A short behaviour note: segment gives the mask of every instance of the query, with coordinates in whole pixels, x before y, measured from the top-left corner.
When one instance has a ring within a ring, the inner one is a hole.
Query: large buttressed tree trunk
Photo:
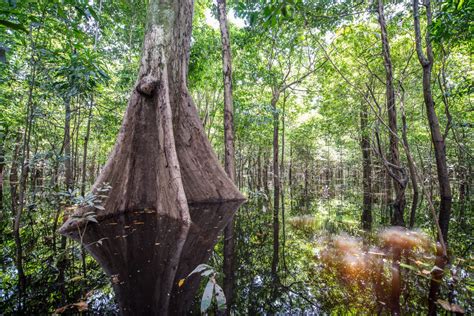
[[[193,0],[150,0],[148,10],[147,25],[138,79],[132,92],[115,148],[93,187],[98,207],[85,206],[77,208],[61,228],[61,232],[83,243],[110,276],[122,314],[149,315],[183,313],[189,308],[198,285],[196,280],[188,282],[181,288],[176,284],[178,280],[185,277],[199,264],[207,260],[220,232],[244,199],[220,165],[205,135],[194,104],[189,95],[186,82],[192,25]]]

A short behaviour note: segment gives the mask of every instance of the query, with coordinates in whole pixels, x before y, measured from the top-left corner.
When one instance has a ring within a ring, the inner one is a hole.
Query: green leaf
[[[18,23],[14,23],[9,21],[0,19],[0,25],[2,25],[11,29],[16,30],[22,31],[26,33],[28,33],[28,30],[22,25]]]
[[[444,271],[444,270],[435,265],[436,266],[433,266],[432,270],[429,272],[432,273],[436,271]]]
[[[92,216],[89,216],[85,218],[87,219],[87,220],[91,222],[98,223],[97,219],[96,218]]]
[[[214,290],[215,285],[213,281],[211,280],[209,280],[205,288],[201,301],[201,313],[205,313],[209,307],[210,307]]]
[[[226,306],[226,298],[223,289],[217,284],[215,284],[215,293],[217,304],[218,310],[225,310]]]
[[[418,268],[417,268],[413,266],[402,263],[400,263],[400,265],[401,267],[409,269],[414,271],[418,271]]]
[[[195,273],[199,273],[206,270],[212,270],[214,269],[210,266],[206,264],[201,264],[197,266],[188,276],[188,277]]]
[[[210,270],[204,270],[201,274],[201,276],[205,276],[205,277],[209,276],[214,273],[214,270],[212,269],[208,269]]]
[[[441,305],[442,308],[448,311],[451,311],[451,304],[448,302],[444,300],[439,299],[438,298],[437,303]]]

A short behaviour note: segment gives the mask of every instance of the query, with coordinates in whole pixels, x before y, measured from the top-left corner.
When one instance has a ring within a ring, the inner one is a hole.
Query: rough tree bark
[[[224,141],[225,145],[224,166],[226,172],[230,179],[235,183],[235,160],[234,137],[233,106],[232,83],[232,75],[231,52],[230,39],[227,20],[226,5],[226,0],[218,0],[217,4],[222,46],[223,75],[224,85]],[[233,296],[235,260],[234,255],[235,250],[234,231],[234,219],[232,218],[229,222],[224,231],[224,293],[227,301],[226,314],[230,316],[230,312],[233,302]]]
[[[378,14],[378,21],[380,26],[381,32],[382,50],[386,75],[386,101],[388,118],[390,149],[390,167],[392,170],[391,174],[394,179],[393,179],[396,196],[394,203],[394,210],[392,218],[392,225],[405,226],[404,215],[404,211],[406,202],[405,197],[405,186],[403,185],[402,176],[400,171],[401,167],[399,155],[398,140],[397,115],[395,97],[395,93],[393,81],[393,73],[389,42],[387,32],[384,11],[383,0],[378,0],[377,10]]]
[[[430,0],[425,0],[424,5],[426,10],[427,26],[427,30],[425,35],[426,55],[423,51],[419,12],[418,1],[414,0],[413,5],[414,24],[416,48],[418,58],[423,70],[423,93],[434,151],[438,178],[440,200],[438,220],[442,236],[438,236],[444,240],[440,244],[447,244],[449,222],[450,218],[452,198],[446,154],[445,141],[441,131],[437,115],[431,89],[431,77],[434,60],[429,31],[432,21],[432,17]],[[436,302],[443,274],[443,270],[447,263],[446,248],[442,251],[438,251],[436,264],[440,269],[432,272],[429,295],[429,315],[436,315]]]
[[[363,176],[363,201],[362,224],[362,228],[365,230],[370,231],[372,226],[372,195],[371,191],[372,185],[371,173],[372,173],[371,157],[370,153],[371,149],[370,142],[370,138],[368,132],[368,104],[364,101],[362,107],[360,115],[361,140],[360,144],[362,152]]]
[[[193,8],[193,0],[150,0],[148,7],[147,24],[138,78],[132,92],[116,144],[103,170],[94,183],[92,190],[96,195],[96,208],[85,206],[77,208],[60,229],[61,233],[80,241],[102,266],[111,279],[122,314],[164,315],[185,313],[193,302],[194,294],[199,285],[199,277],[190,277],[181,288],[178,284],[179,280],[186,277],[197,265],[207,261],[220,233],[244,199],[220,165],[206,137],[195,106],[188,92],[186,80],[188,67]]]

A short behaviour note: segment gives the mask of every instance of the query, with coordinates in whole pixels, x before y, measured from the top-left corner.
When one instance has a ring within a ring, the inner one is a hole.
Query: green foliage
[[[359,227],[362,204],[362,156],[360,141],[362,135],[368,136],[373,147],[375,127],[380,128],[383,148],[388,148],[385,108],[385,71],[381,53],[380,30],[372,7],[361,1],[237,0],[228,2],[231,32],[237,185],[248,196],[248,201],[235,216],[236,266],[234,303],[231,310],[237,314],[375,314],[376,299],[362,275],[341,281],[336,267],[329,268],[322,263],[321,252],[334,234],[346,234],[363,239],[370,245],[376,244],[375,234],[367,234]],[[17,162],[17,177],[23,165],[27,167],[25,198],[20,234],[24,250],[24,265],[28,285],[23,300],[28,314],[49,314],[62,307],[85,301],[91,313],[113,314],[118,312],[111,285],[115,280],[106,276],[91,256],[83,258],[80,244],[69,241],[63,246],[57,232],[69,203],[100,208],[103,195],[81,194],[84,146],[88,150],[85,167],[85,189],[86,193],[103,166],[114,144],[131,90],[135,83],[144,33],[146,1],[25,0],[21,1],[0,1],[0,153],[3,158],[3,202],[0,221],[1,264],[0,280],[0,310],[6,314],[18,313],[18,277],[15,264],[16,248],[13,233],[15,179],[11,177],[13,164]],[[446,130],[446,147],[453,194],[453,207],[449,238],[451,264],[442,285],[440,300],[456,292],[455,300],[444,306],[460,305],[469,313],[473,313],[472,242],[473,238],[472,171],[474,141],[472,101],[472,0],[450,0],[434,4],[434,18],[431,30],[435,59],[432,82],[436,108],[442,130]],[[434,232],[425,192],[438,206],[437,177],[422,91],[421,70],[414,49],[413,18],[409,1],[385,5],[394,74],[398,110],[403,90],[409,144],[423,185],[423,198],[417,209],[415,226],[430,234]],[[220,31],[208,22],[214,11],[212,0],[196,1],[191,45],[188,84],[206,132],[219,158],[223,157],[223,94]],[[210,264],[198,266],[190,277],[204,276],[204,282],[196,300],[196,312],[211,313],[225,306],[225,297],[221,288],[222,242],[216,246]],[[284,213],[280,213],[280,283],[276,289],[270,270],[273,252],[273,191],[272,148],[275,113],[279,120],[281,182]],[[419,264],[402,261],[404,314],[426,313],[427,281],[422,269],[432,270],[432,257]],[[374,230],[389,225],[390,207],[386,200],[387,180],[381,160],[371,149]],[[66,157],[64,151],[65,101],[71,102],[71,157]],[[68,191],[64,182],[64,161],[71,159],[74,172],[74,189]],[[360,116],[370,98],[372,106],[367,109],[368,126],[363,132],[360,127]],[[278,100],[272,108],[272,91],[282,89]],[[245,28],[232,23],[234,18],[245,19]],[[64,284],[59,283],[59,271],[64,262]],[[92,212],[77,220],[96,221]],[[410,185],[406,192],[409,203],[413,195]],[[406,167],[406,154],[401,151],[402,164]],[[422,17],[422,31],[426,31],[426,20]],[[384,272],[388,278],[390,269],[387,263]],[[385,288],[390,286],[388,279],[381,282]],[[187,288],[185,279],[177,285]]]
[[[435,16],[431,27],[432,37],[435,42],[446,42],[453,45],[466,44],[472,51],[472,35],[474,32],[474,4],[472,0],[448,0],[441,3],[441,7]]]
[[[200,311],[202,314],[206,314],[211,307],[212,302],[215,301],[218,311],[223,311],[226,307],[226,299],[223,291],[221,287],[217,283],[216,279],[219,273],[212,267],[206,264],[200,264],[185,278],[188,278],[194,274],[199,274],[204,277],[208,279],[205,287],[203,293],[201,300]],[[181,279],[178,284],[181,288],[185,283],[185,279]]]

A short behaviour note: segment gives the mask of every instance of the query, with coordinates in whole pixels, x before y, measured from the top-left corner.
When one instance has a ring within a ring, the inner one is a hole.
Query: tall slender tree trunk
[[[384,184],[384,215],[383,214],[384,219],[383,221],[384,223],[388,223],[390,219],[391,211],[393,207],[393,190],[392,179],[389,173],[382,164],[382,167],[384,179],[383,178]]]
[[[451,210],[452,196],[450,185],[449,174],[447,163],[445,143],[440,127],[439,121],[435,110],[435,106],[431,89],[431,77],[434,60],[429,32],[431,25],[432,17],[430,0],[425,0],[424,3],[426,9],[427,25],[427,30],[425,35],[426,55],[423,51],[419,12],[418,1],[414,0],[413,5],[414,24],[416,47],[418,58],[423,70],[423,93],[434,151],[436,162],[440,200],[438,219],[441,232],[441,236],[437,236],[441,239],[441,244],[447,245],[449,223]],[[430,283],[429,300],[429,315],[436,315],[436,302],[443,274],[443,270],[447,263],[447,252],[444,248],[442,251],[438,251],[436,264],[440,269],[432,271],[432,278]]]
[[[360,114],[360,120],[361,140],[360,144],[362,152],[363,176],[362,183],[363,181],[363,201],[362,224],[362,228],[365,230],[370,231],[372,226],[372,181],[371,172],[372,174],[370,138],[368,132],[368,106],[366,102],[363,103]]]
[[[406,183],[403,178],[403,174],[399,156],[397,118],[395,94],[393,80],[393,70],[389,43],[384,14],[383,0],[378,0],[377,10],[378,12],[378,20],[381,30],[382,50],[386,75],[386,101],[388,117],[390,152],[390,164],[386,167],[392,177],[396,194],[396,198],[393,207],[393,215],[391,219],[392,225],[404,226],[405,194]],[[391,310],[392,315],[400,315],[400,296],[401,278],[399,261],[401,255],[394,255],[392,266]]]
[[[65,108],[64,127],[63,145],[65,176],[65,187],[66,191],[72,193],[73,187],[73,176],[71,150],[71,136],[70,132],[71,122],[71,108],[70,106],[71,98],[67,97],[64,104]],[[59,248],[63,255],[62,254],[57,264],[58,272],[57,284],[60,291],[61,297],[60,305],[65,305],[67,302],[67,298],[65,276],[68,263],[66,253],[67,240],[65,235],[61,235],[60,248]],[[67,197],[66,206],[70,206],[71,202],[69,194]]]
[[[304,181],[303,196],[304,208],[306,215],[309,211],[310,206],[309,189],[309,175],[307,163],[305,160],[304,171]]]
[[[285,188],[282,181],[280,181],[281,196],[282,232],[282,252],[283,266],[286,272],[287,271],[286,256],[286,239],[285,208]],[[284,93],[282,108],[282,113],[281,122],[282,126],[281,141],[281,147],[280,172],[281,177],[284,179],[285,165],[284,166],[285,154],[285,116],[287,95],[288,94]]]
[[[92,117],[93,109],[93,97],[91,97],[89,110],[87,118],[86,133],[85,138],[84,136],[82,164],[81,187],[81,195],[84,196],[85,194],[87,179],[87,162],[88,150],[88,146],[90,135]]]
[[[19,304],[19,310],[21,311],[25,308],[23,300],[27,285],[27,280],[23,266],[23,247],[21,237],[21,223],[23,211],[26,201],[27,181],[30,168],[29,164],[31,131],[33,127],[33,116],[34,110],[33,95],[36,79],[36,65],[32,56],[32,70],[31,74],[32,78],[29,87],[27,105],[27,111],[25,120],[26,128],[23,136],[22,153],[20,158],[20,171],[18,197],[18,203],[15,203],[14,207],[15,213],[14,219],[13,232],[16,248],[16,262],[18,274]]]
[[[222,47],[223,74],[224,86],[224,141],[225,145],[224,166],[226,172],[230,179],[235,183],[235,160],[234,137],[233,104],[231,51],[229,31],[228,28],[226,6],[226,0],[218,0],[217,2],[219,23],[220,27]],[[234,299],[234,281],[235,259],[234,221],[233,216],[227,225],[224,231],[224,292],[227,300],[226,313],[229,316]]]
[[[288,186],[289,190],[290,206],[290,213],[292,212],[293,208],[293,190],[294,192],[292,185],[293,187],[293,151],[292,143],[290,141],[289,155],[289,159],[290,159],[289,163],[288,172]]]
[[[16,218],[19,211],[20,204],[18,191],[19,183],[18,169],[19,167],[18,161],[20,160],[21,138],[21,134],[18,134],[15,145],[12,158],[12,163],[9,176],[10,187],[11,205],[13,216],[15,218],[14,227],[16,223]],[[18,232],[15,231],[14,236],[15,243],[16,247],[16,257],[15,264],[17,269],[18,275],[18,310],[21,311],[24,292],[26,285],[26,278],[23,267],[23,263],[21,253],[22,255],[22,246],[20,237]]]
[[[65,110],[64,133],[63,139],[64,157],[65,179],[66,190],[68,191],[73,189],[73,172],[72,168],[71,145],[71,134],[70,130],[71,122],[71,108],[70,104],[71,100],[68,96],[65,101]]]
[[[469,171],[465,164],[464,148],[458,145],[458,161],[456,170],[458,177],[459,181],[458,186],[458,192],[459,212],[458,219],[461,225],[464,230],[467,226],[465,218],[465,208],[467,200],[469,196],[468,191],[468,177]]]
[[[273,88],[271,104],[273,113],[273,186],[274,190],[273,195],[273,254],[271,272],[275,288],[278,283],[279,246],[279,219],[280,197],[280,184],[279,161],[279,115],[277,107],[277,103],[279,99],[280,93],[279,88]]]
[[[387,107],[389,132],[390,148],[390,160],[391,166],[387,167],[392,169],[393,179],[396,196],[394,204],[394,209],[393,216],[391,220],[393,225],[405,226],[404,218],[405,200],[405,187],[402,183],[401,165],[399,156],[398,139],[397,116],[395,94],[393,79],[393,70],[389,43],[384,14],[383,0],[378,0],[377,11],[378,9],[378,20],[381,31],[382,49],[384,61],[384,65],[386,74],[386,103]]]
[[[81,178],[81,196],[85,196],[87,170],[87,168],[88,143],[89,143],[91,125],[93,109],[93,96],[91,96],[89,109],[87,119],[86,134],[84,138],[83,148]],[[81,245],[82,270],[84,281],[87,282],[87,270],[86,255],[84,245]]]
[[[71,157],[72,183],[76,183],[78,179],[79,165],[78,160],[79,162],[79,131],[81,120],[81,109],[78,105],[77,110],[74,120],[74,125],[73,129],[71,133],[71,146],[72,150]],[[79,100],[76,101],[79,103]]]
[[[404,92],[402,87],[401,105],[400,108],[401,109],[402,127],[402,139],[405,149],[409,172],[413,193],[410,215],[409,226],[411,230],[415,226],[416,210],[418,205],[419,195],[418,183],[417,179],[415,163],[411,152],[408,140],[407,131],[407,127],[405,111],[404,106]]]
[[[263,187],[265,195],[265,204],[267,208],[270,204],[270,197],[269,178],[269,159],[268,154],[266,148],[265,151],[263,155],[263,178],[262,176],[263,183]]]
[[[257,167],[256,165],[257,171],[256,170],[257,181],[256,190],[259,191],[263,190],[262,189],[262,161],[261,163],[262,158],[261,155],[262,157],[260,146],[258,150],[257,161]]]
[[[5,159],[4,158],[4,144],[6,135],[0,135],[0,220],[4,219],[3,218],[3,199],[4,201],[3,194],[4,174]]]

